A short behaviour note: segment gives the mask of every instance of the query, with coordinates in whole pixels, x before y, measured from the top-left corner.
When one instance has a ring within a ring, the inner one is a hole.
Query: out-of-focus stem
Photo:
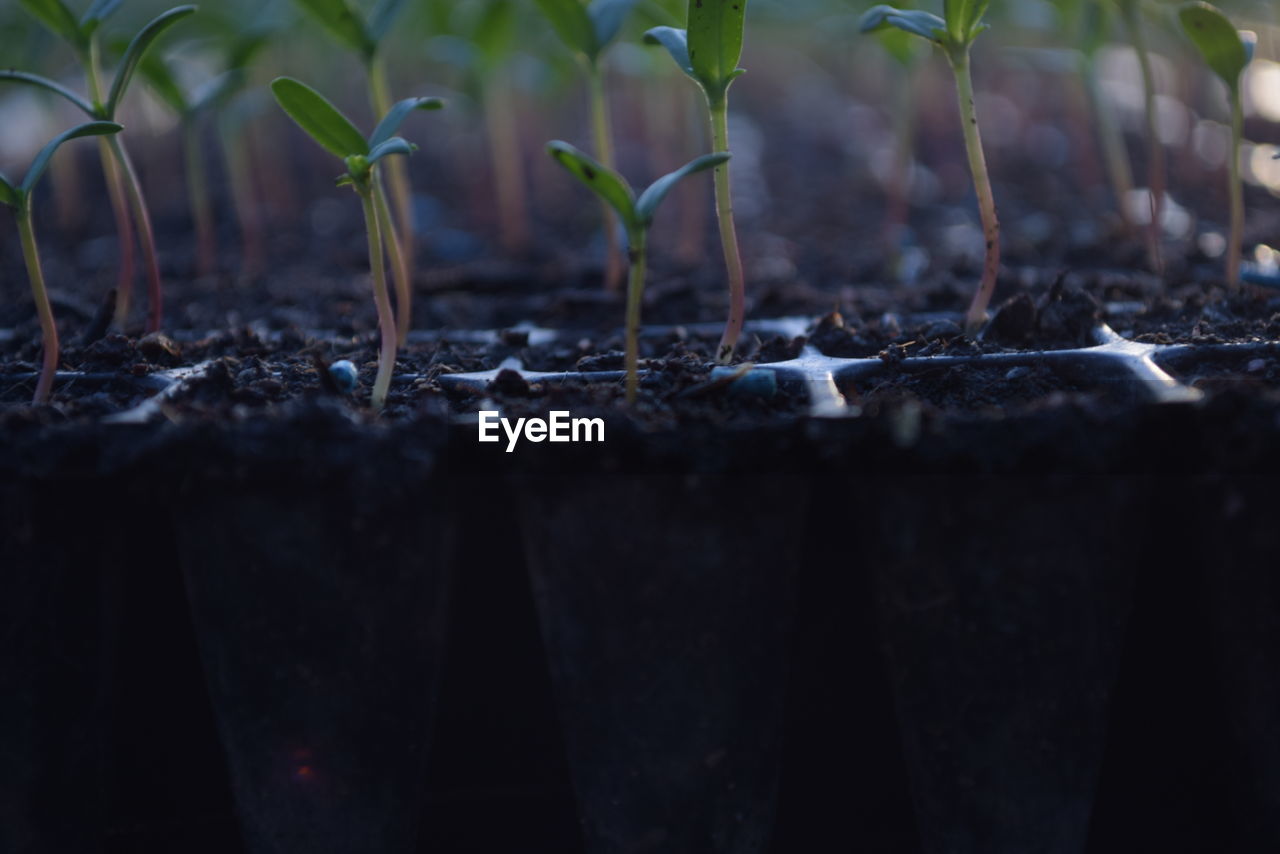
[[[686,184],[678,189],[680,205],[680,233],[675,256],[687,267],[695,267],[703,263],[706,242],[707,198],[700,188]],[[704,129],[700,104],[689,98],[682,87],[665,87],[676,100],[672,112],[676,117],[687,148],[682,157],[674,158],[683,161],[697,153],[705,150]]]
[[[734,219],[729,163],[722,163],[714,168],[714,176],[717,214],[729,285],[730,307],[726,328],[717,351],[717,361],[724,365],[731,362],[745,322],[745,280]],[[727,101],[722,97],[709,103],[710,111],[713,152],[729,152],[727,115]]]
[[[45,282],[37,247],[29,198],[16,213],[24,259],[28,272],[34,301],[42,329],[43,349],[42,368],[32,403],[41,404],[48,401],[56,373],[59,356],[59,343],[57,330]]]
[[[232,195],[233,205],[241,235],[241,273],[245,275],[256,275],[262,268],[263,251],[260,214],[258,209],[248,160],[249,154],[242,134],[221,130],[220,135]]]
[[[638,228],[629,234],[629,247],[630,269],[627,294],[625,367],[626,371],[626,400],[629,405],[635,403],[638,395],[639,376],[638,372],[639,350],[639,333],[641,322],[641,313],[647,266],[647,234]]]
[[[397,339],[394,316],[387,287],[384,263],[384,244],[372,190],[360,187],[359,191],[362,201],[368,237],[370,262],[381,344],[378,368],[371,397],[371,406],[375,412],[380,412],[385,403],[394,369],[397,350]]]
[[[530,239],[528,223],[526,186],[518,123],[515,119],[514,104],[509,83],[504,70],[497,70],[489,82],[484,97],[485,118],[488,130],[492,171],[498,203],[499,221],[502,247],[508,252],[520,255],[527,250]]]
[[[216,236],[208,189],[208,183],[198,125],[194,119],[188,118],[183,121],[184,154],[189,201],[192,220],[195,227],[197,248],[196,257],[198,275],[207,276],[214,271],[216,251]]]
[[[1245,214],[1240,162],[1243,137],[1244,118],[1241,88],[1238,82],[1231,90],[1232,115],[1231,124],[1231,146],[1228,162],[1228,174],[1230,201],[1230,235],[1226,251],[1226,275],[1228,288],[1233,294],[1240,290],[1240,272]]]
[[[894,266],[901,253],[902,236],[908,220],[910,181],[914,147],[915,112],[914,97],[915,72],[913,68],[903,68],[898,76],[899,82],[897,102],[893,106],[894,157],[887,195],[888,203],[883,238],[888,255]]]
[[[399,345],[404,347],[411,324],[412,296],[412,284],[406,259],[399,245],[385,191],[382,186],[380,170],[375,172],[372,181],[372,193],[381,234],[392,267],[396,297],[396,338]]]
[[[122,331],[127,321],[132,298],[134,274],[134,233],[125,190],[118,163],[108,136],[102,136],[97,140],[107,190],[117,231],[119,250],[119,267],[117,285],[117,296],[114,325]],[[90,40],[87,55],[83,56],[90,98],[95,107],[101,106],[103,99],[100,66],[100,46],[96,33]]]
[[[591,63],[587,68],[594,139],[597,159],[609,169],[616,168],[613,139],[607,101],[604,88],[603,73],[598,64]],[[607,290],[616,291],[622,282],[623,262],[619,244],[616,214],[607,203],[601,202],[606,240],[606,261],[604,281]]]
[[[1166,177],[1165,151],[1160,137],[1154,75],[1138,3],[1123,4],[1126,21],[1140,66],[1144,89],[1144,110],[1148,150],[1148,190],[1150,197],[1150,213],[1151,219],[1147,233],[1147,248],[1149,264],[1156,273],[1163,273],[1162,240],[1163,217]]]
[[[967,48],[951,51],[949,57],[955,75],[966,148],[979,205],[985,244],[985,254],[982,280],[967,313],[966,328],[971,333],[980,328],[983,323],[997,283],[1000,259],[1000,226],[977,118],[968,52]]]
[[[1113,113],[1102,91],[1095,64],[1089,56],[1081,58],[1080,73],[1088,94],[1108,175],[1119,214],[1127,232],[1132,232],[1134,225],[1127,204],[1133,193],[1133,178],[1132,169],[1122,133]]]
[[[398,238],[408,273],[413,274],[416,242],[413,209],[412,191],[406,159],[392,157],[386,162],[388,182],[396,213],[392,231]],[[375,122],[380,120],[391,110],[392,102],[383,61],[376,57],[369,65],[369,82],[371,103],[375,112]],[[398,228],[393,227],[398,222]]]
[[[163,297],[157,250],[149,212],[140,181],[126,150],[117,133],[105,137],[122,172],[125,187],[132,205],[148,276],[149,308],[146,332],[157,332],[162,325],[163,311]]]

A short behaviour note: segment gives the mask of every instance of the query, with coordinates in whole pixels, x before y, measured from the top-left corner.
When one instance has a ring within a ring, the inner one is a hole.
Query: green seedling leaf
[[[113,117],[139,64],[147,51],[164,32],[180,20],[196,12],[198,7],[191,5],[186,5],[169,10],[149,22],[130,42],[114,78],[104,111],[104,117],[109,119]]]
[[[433,97],[421,97],[402,100],[395,104],[379,124],[368,140],[369,149],[375,149],[395,135],[409,114],[417,110],[430,111],[438,110],[444,108],[444,103],[441,99]]]
[[[29,195],[45,172],[53,155],[61,145],[71,140],[84,137],[109,135],[120,132],[123,128],[118,123],[103,121],[95,121],[78,126],[61,134],[48,144],[38,153],[20,187],[23,196]]]
[[[400,137],[393,137],[380,143],[372,148],[366,161],[371,166],[388,155],[411,155],[418,147]]]
[[[1183,5],[1179,11],[1179,18],[1184,29],[1212,70],[1234,91],[1238,86],[1241,75],[1251,60],[1253,44],[1252,39],[1247,40],[1238,32],[1224,13],[1204,1]]]
[[[380,42],[388,35],[407,4],[406,0],[381,0],[370,14],[368,30],[375,42]]]
[[[886,5],[878,5],[868,10],[860,19],[859,28],[864,33],[879,32],[887,28],[894,28],[938,44],[944,43],[948,36],[947,22],[937,15],[921,10],[905,10]]]
[[[699,157],[677,170],[658,179],[641,194],[635,205],[635,209],[638,220],[646,226],[652,222],[657,209],[672,189],[683,179],[696,173],[719,166],[730,160],[731,154],[727,152],[720,152]]]
[[[84,45],[84,38],[76,18],[61,0],[19,0],[19,4],[30,14],[42,23],[48,30],[79,48]]]
[[[7,178],[0,172],[0,203],[15,208],[21,207],[22,201],[20,193]]]
[[[598,58],[601,47],[597,39],[595,25],[585,5],[579,0],[535,0],[536,4],[551,24],[560,38],[570,49],[583,55],[593,62]]]
[[[0,81],[8,81],[22,83],[44,89],[65,98],[91,117],[95,116],[95,108],[84,98],[56,82],[42,76],[14,70],[0,70]]]
[[[687,36],[689,58],[694,76],[702,85],[712,100],[721,99],[735,78],[746,72],[739,68],[744,38],[745,12],[747,0],[690,0]]]
[[[122,3],[122,0],[96,0],[90,6],[80,20],[79,27],[85,37],[91,36],[111,15],[115,13]]]
[[[602,51],[616,38],[626,19],[636,4],[637,0],[592,0],[588,7],[588,14],[592,22],[597,50]]]
[[[250,65],[260,52],[269,44],[271,36],[265,32],[257,32],[235,40],[227,56],[227,68],[233,70],[240,69]]]
[[[359,15],[346,0],[295,0],[299,5],[316,19],[318,23],[340,42],[369,60],[376,52],[377,46],[376,39]]]
[[[645,42],[652,45],[660,45],[666,49],[677,66],[687,75],[697,80],[689,55],[688,34],[686,30],[668,26],[662,26],[648,30],[644,36]]]
[[[556,140],[547,144],[549,155],[616,211],[629,230],[641,225],[637,217],[635,195],[626,180],[618,173],[604,166],[588,155],[566,142]]]
[[[162,58],[154,54],[146,54],[138,65],[138,72],[146,83],[164,103],[181,116],[187,115],[191,110],[191,106],[185,93],[175,77],[169,64]]]
[[[968,46],[987,27],[981,22],[990,4],[990,0],[944,0],[944,17],[947,29],[953,43],[959,46]]]
[[[276,100],[296,124],[331,154],[343,159],[355,155],[367,155],[370,149],[364,137],[346,117],[326,99],[317,92],[299,81],[286,77],[280,77],[272,82],[271,87]]]

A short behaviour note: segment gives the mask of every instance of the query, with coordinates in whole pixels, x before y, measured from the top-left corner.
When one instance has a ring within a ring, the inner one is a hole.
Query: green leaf
[[[20,5],[54,34],[59,36],[78,48],[83,47],[85,42],[76,18],[61,0],[19,0]]]
[[[888,28],[894,28],[907,33],[918,36],[934,43],[942,43],[947,37],[947,23],[941,18],[934,14],[920,10],[905,10],[886,5],[878,5],[868,10],[860,19],[859,28],[863,33],[878,32]]]
[[[192,114],[200,113],[213,107],[223,104],[234,94],[242,89],[246,83],[248,78],[242,69],[236,68],[222,74],[207,83],[196,91],[190,98],[190,106],[188,112]]]
[[[688,35],[686,30],[664,26],[650,29],[644,35],[645,42],[654,45],[660,45],[666,49],[673,60],[680,69],[689,76],[697,80],[689,56]]]
[[[538,7],[550,22],[560,38],[570,49],[583,55],[593,62],[598,58],[601,47],[597,40],[594,22],[581,0],[535,0]]]
[[[96,0],[90,6],[80,20],[79,27],[85,37],[91,36],[111,15],[115,13],[122,3],[122,0]]]
[[[293,121],[326,150],[340,158],[356,155],[368,155],[369,147],[364,137],[342,113],[315,90],[292,78],[280,77],[272,82],[271,87],[276,100]]]
[[[1223,12],[1207,3],[1199,2],[1183,5],[1179,11],[1179,16],[1182,26],[1209,66],[1233,91],[1237,89],[1241,75],[1250,62],[1252,45],[1247,46],[1242,37]]]
[[[637,217],[643,224],[647,225],[652,222],[657,209],[672,189],[683,179],[696,173],[720,166],[730,160],[731,154],[727,152],[718,152],[697,158],[676,171],[666,175],[656,181],[642,193],[635,205]]]
[[[367,61],[373,57],[377,48],[376,40],[362,19],[346,0],[295,0],[299,5],[310,14],[341,43],[361,54]]]
[[[250,65],[260,52],[270,43],[271,35],[264,32],[256,32],[237,39],[232,46],[227,55],[227,68],[231,70],[238,70]]]
[[[22,208],[22,196],[17,188],[0,172],[0,203],[16,208]]]
[[[370,14],[368,30],[375,42],[380,42],[388,35],[407,4],[406,0],[380,0]]]
[[[187,5],[172,9],[160,15],[148,23],[130,42],[114,78],[105,108],[105,118],[113,118],[117,109],[138,66],[146,52],[167,29],[182,19],[198,11],[195,5]]]
[[[634,192],[623,177],[568,143],[556,140],[547,144],[548,154],[610,206],[614,208],[627,228],[643,227],[637,216]]]
[[[400,137],[391,137],[372,148],[367,158],[369,165],[373,165],[385,157],[391,155],[411,155],[418,147]]]
[[[45,172],[53,155],[62,144],[74,139],[91,136],[99,136],[117,133],[123,129],[120,125],[113,122],[95,121],[78,126],[61,134],[48,144],[38,153],[20,187],[22,195],[29,195]]]
[[[1093,57],[1110,41],[1111,31],[1111,9],[1102,2],[1086,2],[1081,12],[1080,37],[1079,35],[1080,48],[1086,57]]]
[[[22,83],[44,89],[65,98],[91,117],[95,117],[95,109],[87,100],[58,83],[47,78],[25,72],[13,70],[0,70],[0,81],[6,81]]]
[[[695,78],[701,83],[711,100],[722,99],[733,80],[743,72],[738,66],[743,48],[746,0],[690,0],[687,34],[689,55]]]
[[[990,0],[944,0],[944,16],[947,30],[954,45],[967,47],[986,27],[981,22],[990,4]]]
[[[432,97],[420,97],[402,100],[395,104],[384,117],[368,140],[369,149],[374,149],[395,135],[409,114],[417,110],[430,111],[438,110],[444,108],[444,103],[441,99]]]
[[[149,54],[144,56],[138,66],[138,72],[146,83],[164,103],[181,116],[185,116],[190,110],[191,106],[185,93],[175,77],[169,64],[162,58],[154,54]]]
[[[587,9],[588,14],[592,22],[598,52],[603,50],[616,38],[626,19],[638,0],[592,0]]]

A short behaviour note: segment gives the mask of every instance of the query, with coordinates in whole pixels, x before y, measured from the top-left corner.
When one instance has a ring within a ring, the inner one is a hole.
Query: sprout
[[[588,5],[579,0],[536,0],[537,5],[550,22],[563,42],[578,55],[584,65],[589,82],[595,153],[601,163],[611,170],[615,168],[614,146],[601,66],[602,56],[616,38],[624,22],[637,0],[593,0]],[[621,283],[623,267],[614,211],[609,204],[602,204],[607,245],[605,285],[608,290],[616,290]]]
[[[1164,267],[1161,247],[1166,176],[1165,153],[1160,137],[1154,77],[1142,14],[1141,0],[1117,0],[1138,59],[1144,88],[1144,112],[1148,151],[1147,161],[1150,216],[1147,233],[1147,247],[1148,261],[1153,271],[1162,272]]]
[[[0,174],[0,203],[15,210],[20,239],[32,290],[33,299],[41,325],[43,344],[43,363],[33,400],[37,404],[47,402],[56,373],[59,355],[59,344],[57,331],[41,265],[32,219],[32,192],[46,170],[53,155],[64,142],[83,137],[113,135],[123,128],[114,122],[96,121],[78,126],[58,136],[39,152],[21,183],[14,184]]]
[[[689,4],[687,29],[660,27],[649,30],[645,37],[647,42],[664,46],[678,66],[703,89],[709,110],[713,147],[716,152],[729,152],[727,116],[728,91],[734,80],[746,72],[738,66],[743,48],[746,0],[695,0]],[[730,309],[727,325],[717,352],[717,360],[725,364],[732,360],[745,320],[745,281],[734,219],[729,169],[726,164],[715,169],[716,204],[722,244],[729,281]]]
[[[925,39],[942,48],[950,63],[956,79],[965,142],[980,209],[985,242],[985,258],[982,280],[968,311],[966,325],[971,333],[983,324],[997,281],[1000,259],[1000,228],[976,114],[970,68],[970,49],[977,37],[989,27],[982,21],[990,0],[945,0],[943,17],[919,10],[903,10],[881,4],[865,12],[861,22],[862,32],[873,32],[892,27]]]
[[[204,154],[200,139],[200,121],[205,115],[226,105],[246,84],[247,78],[244,68],[267,43],[265,36],[256,35],[243,38],[231,47],[226,58],[226,71],[191,93],[183,87],[169,62],[153,52],[144,57],[139,66],[139,72],[161,101],[178,115],[182,129],[189,201],[197,240],[197,269],[202,276],[213,272],[216,252],[215,219],[210,205],[207,176],[204,167]]]
[[[1228,159],[1228,173],[1230,204],[1230,233],[1226,254],[1226,278],[1229,291],[1239,291],[1243,227],[1245,214],[1240,169],[1244,117],[1241,88],[1241,76],[1252,59],[1256,37],[1252,32],[1238,32],[1222,12],[1208,3],[1196,2],[1182,6],[1179,15],[1182,26],[1210,67],[1226,83],[1229,92],[1231,121],[1231,147]]]
[[[124,53],[108,91],[103,88],[100,69],[100,27],[120,4],[122,0],[96,0],[78,21],[61,0],[20,0],[23,7],[55,34],[63,38],[75,49],[86,72],[90,98],[83,98],[58,83],[37,75],[11,70],[0,70],[0,79],[37,86],[65,98],[95,121],[114,121],[120,104],[145,54],[163,32],[181,19],[195,12],[197,7],[188,5],[172,9],[156,17],[134,36]],[[100,149],[104,172],[120,239],[121,261],[116,318],[116,324],[122,326],[127,318],[132,289],[132,262],[133,238],[129,215],[130,204],[136,222],[148,275],[150,307],[146,329],[150,332],[158,331],[162,321],[162,290],[157,251],[149,212],[139,179],[121,139],[114,134],[101,137]]]
[[[298,4],[338,41],[359,55],[367,68],[370,102],[375,116],[386,116],[393,108],[384,64],[380,54],[381,47],[407,5],[406,0],[379,0],[366,17],[347,0],[295,0]],[[401,345],[405,342],[410,327],[415,236],[412,191],[406,164],[402,161],[394,159],[387,163],[391,191],[396,207],[396,215],[393,219],[380,178],[373,186],[374,205],[388,222],[385,237],[395,278],[399,326],[397,332]],[[398,218],[399,228],[394,227]]]
[[[381,341],[379,365],[371,400],[374,411],[380,411],[385,402],[394,368],[398,342],[397,327],[386,283],[384,254],[395,242],[389,212],[384,204],[377,204],[379,182],[378,167],[384,158],[395,155],[409,155],[417,148],[395,134],[408,115],[415,110],[435,110],[444,107],[438,98],[412,98],[400,101],[389,110],[367,140],[340,111],[313,89],[291,78],[281,77],[273,81],[271,88],[279,104],[301,129],[322,147],[343,161],[347,171],[336,180],[339,186],[352,186],[362,200]],[[408,311],[408,306],[401,303],[400,312]]]
[[[638,196],[622,176],[565,142],[552,140],[547,147],[548,153],[617,213],[627,233],[629,245],[630,269],[627,297],[626,336],[626,396],[628,404],[635,403],[638,390],[638,339],[647,262],[647,235],[657,209],[671,190],[685,177],[726,163],[731,155],[727,152],[719,152],[699,157],[678,170],[660,178]]]

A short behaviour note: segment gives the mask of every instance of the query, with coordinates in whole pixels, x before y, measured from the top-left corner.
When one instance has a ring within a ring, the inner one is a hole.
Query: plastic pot
[[[790,476],[690,477],[655,475],[532,476],[521,481],[519,495],[534,592],[546,645],[588,852],[729,852],[749,854],[766,851],[775,806],[788,635],[792,620],[795,572],[803,546],[803,516],[807,493],[802,480]]]

